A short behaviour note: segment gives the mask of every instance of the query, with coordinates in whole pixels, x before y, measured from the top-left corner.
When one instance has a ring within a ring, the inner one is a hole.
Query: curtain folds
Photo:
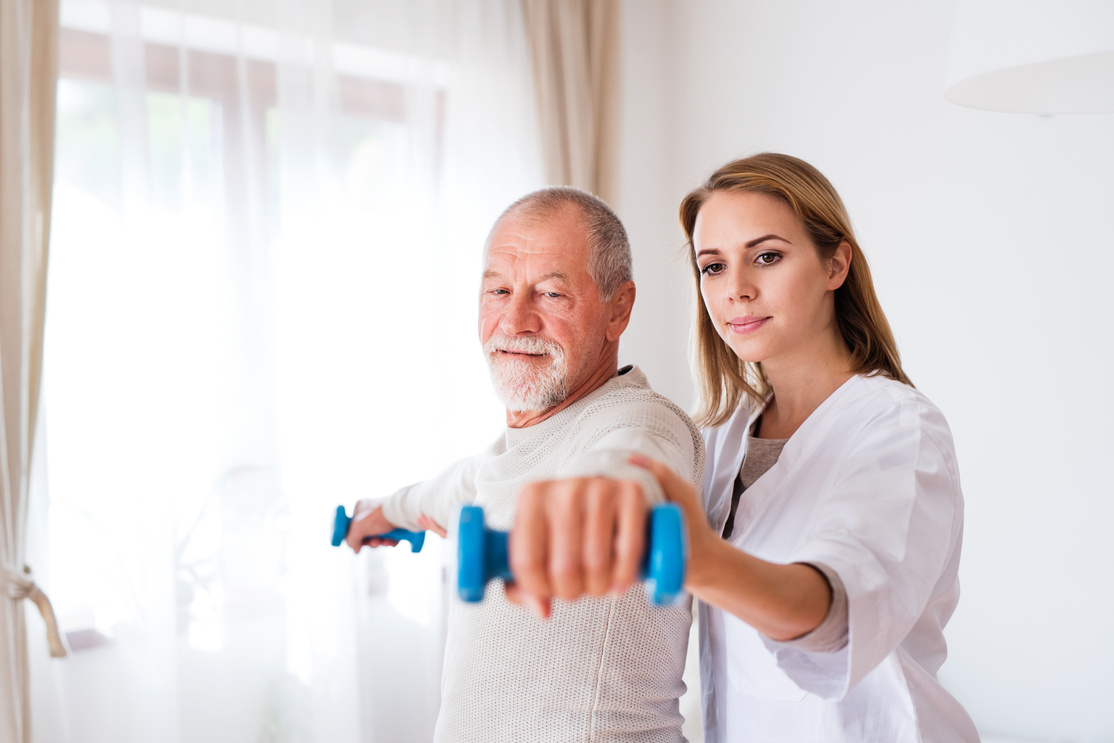
[[[47,599],[31,578],[30,568],[25,565],[29,483],[40,391],[53,162],[55,89],[57,68],[58,0],[6,0],[0,4],[0,389],[0,593],[0,742],[15,743],[30,741],[30,701],[24,599],[31,599],[39,608],[51,629],[52,655],[66,655]]]
[[[609,203],[613,200],[619,104],[619,0],[523,0],[524,15],[533,58],[547,177],[551,183],[577,186],[593,192]]]
[[[45,743],[308,741],[364,743],[430,739],[437,708],[445,606],[439,540],[428,540],[421,554],[389,549],[354,555],[329,545],[328,526],[337,505],[388,494],[484,447],[504,421],[475,338],[475,310],[484,236],[505,205],[544,183],[533,80],[520,0],[61,0],[61,43],[54,215],[44,378],[49,494],[49,560],[37,560],[74,651],[70,660],[31,669],[54,692],[36,696],[36,740]]]

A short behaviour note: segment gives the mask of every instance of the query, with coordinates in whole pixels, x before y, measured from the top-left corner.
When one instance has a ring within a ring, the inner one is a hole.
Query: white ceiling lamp
[[[1114,112],[1114,0],[959,0],[954,22],[945,93],[947,99],[962,106],[992,111],[1043,114]]]

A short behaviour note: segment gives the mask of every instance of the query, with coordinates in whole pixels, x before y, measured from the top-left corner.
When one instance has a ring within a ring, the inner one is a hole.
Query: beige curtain
[[[30,468],[40,390],[47,256],[52,185],[54,115],[57,68],[58,0],[3,0],[0,4],[0,743],[26,743],[31,740],[29,713],[30,707],[24,599],[33,600],[50,626],[52,655],[65,655],[49,605],[24,562]]]
[[[539,100],[542,136],[547,178],[551,183],[579,186],[613,203],[619,93],[619,0],[523,0],[527,33],[531,45]]]

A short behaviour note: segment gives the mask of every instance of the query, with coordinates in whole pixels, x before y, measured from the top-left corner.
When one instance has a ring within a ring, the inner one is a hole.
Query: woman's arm
[[[831,589],[822,574],[810,565],[798,563],[785,565],[767,562],[737,549],[720,537],[708,524],[701,504],[693,486],[663,463],[635,455],[629,461],[654,473],[669,500],[683,507],[689,537],[690,557],[685,588],[705,602],[733,614],[771,639],[781,641],[794,639],[810,632],[823,622],[831,602]]]
[[[827,615],[831,601],[831,589],[819,571],[807,564],[797,563],[787,565],[771,563],[747,554],[709,531],[713,538],[699,549],[693,548],[685,588],[703,601],[731,613],[773,640],[784,641],[798,638],[817,628]]]

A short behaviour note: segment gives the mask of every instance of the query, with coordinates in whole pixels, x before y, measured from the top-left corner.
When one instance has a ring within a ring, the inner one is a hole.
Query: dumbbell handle
[[[649,600],[656,605],[667,605],[676,601],[682,594],[687,557],[683,515],[678,505],[666,503],[655,506],[651,511],[648,525],[647,548],[640,566],[639,578],[645,581]],[[509,565],[507,533],[485,528],[482,507],[466,506],[461,509],[458,530],[458,592],[462,600],[469,602],[482,601],[487,581],[497,578],[507,581],[514,580]]]
[[[395,529],[385,533],[366,537],[365,540],[373,538],[388,539],[398,541],[409,541],[411,548],[411,552],[420,552],[424,544],[425,536],[425,531],[416,532],[400,529]],[[344,542],[352,520],[347,514],[343,505],[337,507],[332,538],[332,546],[339,546]]]

